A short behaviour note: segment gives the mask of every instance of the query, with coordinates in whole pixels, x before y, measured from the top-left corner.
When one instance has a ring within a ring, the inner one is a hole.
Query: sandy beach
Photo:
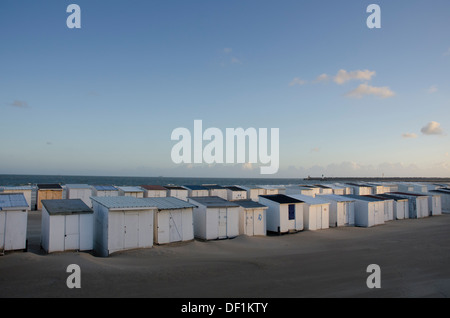
[[[46,254],[39,248],[40,236],[40,211],[31,211],[28,220],[28,251],[8,253],[0,258],[0,297],[107,297],[242,298],[354,297],[450,297],[450,214],[426,218],[392,221],[373,228],[346,227],[315,231],[307,231],[279,236],[253,237],[240,236],[231,240],[211,241],[192,241],[116,253],[107,258],[99,258],[85,252],[71,252]],[[369,289],[366,285],[368,264],[378,264],[381,268],[381,289]],[[81,269],[81,289],[69,289],[66,285],[68,264],[78,264]]]

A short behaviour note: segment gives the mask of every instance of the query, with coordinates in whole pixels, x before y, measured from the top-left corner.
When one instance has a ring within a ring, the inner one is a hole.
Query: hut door
[[[338,213],[338,223],[339,225],[348,224],[349,219],[348,210],[348,202],[343,202],[342,207],[342,213]]]
[[[170,212],[169,215],[169,241],[172,242],[181,241],[182,239],[182,216],[181,212]]]
[[[137,213],[124,213],[124,248],[134,248],[139,247],[138,231],[139,219],[139,214]]]
[[[254,235],[254,218],[253,220],[254,211],[252,210],[247,210],[246,213],[246,234],[250,236]]]
[[[64,250],[76,250],[80,248],[79,245],[79,215],[66,215],[65,218],[65,231],[64,246]]]
[[[219,208],[218,213],[218,238],[226,238],[227,236],[227,209],[225,208]]]

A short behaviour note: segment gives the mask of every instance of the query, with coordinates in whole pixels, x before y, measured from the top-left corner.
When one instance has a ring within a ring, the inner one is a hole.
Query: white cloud
[[[341,69],[334,78],[333,81],[340,85],[343,84],[348,81],[353,80],[369,81],[376,73],[375,71],[363,70],[359,70],[347,72],[346,70]]]
[[[320,152],[320,148],[318,147],[314,147],[316,148],[312,148],[311,151],[312,152]]]
[[[431,94],[437,92],[438,90],[436,85],[431,86],[427,91],[429,91],[427,92]]]
[[[377,87],[371,86],[367,84],[360,84],[357,88],[351,91],[346,94],[347,97],[360,98],[366,95],[373,95],[377,96],[381,98],[387,98],[391,97],[395,95],[396,94],[387,87]]]
[[[315,83],[328,81],[330,78],[330,76],[324,73],[324,74],[319,75],[315,80],[314,83],[315,81]]]
[[[242,63],[238,58],[232,57],[231,60],[231,64],[242,64]]]
[[[413,133],[403,133],[402,136],[404,138],[417,138],[417,134]]]
[[[224,53],[228,54],[232,52],[232,48],[224,48],[223,51]]]
[[[306,81],[303,80],[297,77],[295,77],[289,84],[289,86],[299,85],[303,85],[306,84]]]
[[[448,50],[443,53],[443,56],[450,56],[450,48],[448,48]]]
[[[443,133],[443,131],[439,123],[434,121],[431,121],[421,129],[421,132],[426,135],[442,135]]]

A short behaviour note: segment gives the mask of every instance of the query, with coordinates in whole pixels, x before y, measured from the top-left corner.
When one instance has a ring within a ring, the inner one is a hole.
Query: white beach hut
[[[411,193],[401,192],[389,192],[390,195],[402,198],[407,198],[409,203],[409,218],[421,218],[429,216],[428,199],[427,195],[420,195]]]
[[[109,185],[94,185],[92,188],[92,196],[103,197],[114,197],[119,195],[119,191],[116,187]]]
[[[351,188],[349,187],[340,186],[333,184],[324,184],[324,186],[326,186],[331,189],[332,189],[332,193],[330,194],[339,195],[351,194],[350,191],[351,190],[346,190]]]
[[[433,192],[423,191],[425,192],[413,192],[412,194],[418,195],[421,196],[427,196],[428,198],[428,215],[431,216],[441,215],[442,213],[442,199],[441,194]]]
[[[355,183],[346,183],[346,185],[350,186],[353,190],[353,194],[356,195],[369,195],[373,194],[373,190],[372,187],[366,185]]]
[[[163,244],[182,241],[189,241],[194,239],[193,222],[193,210],[196,206],[193,204],[174,197],[153,197],[142,199],[150,206],[155,206],[157,209],[154,214],[154,243],[159,244]]]
[[[394,220],[394,200],[390,198],[385,197],[380,195],[372,194],[374,195],[366,195],[366,197],[368,197],[376,199],[383,201],[385,206],[384,209],[384,221],[389,221]]]
[[[0,252],[3,253],[6,251],[22,250],[26,250],[27,218],[30,207],[25,197],[22,193],[0,193]]]
[[[355,200],[339,195],[332,194],[334,195],[321,195],[317,197],[330,203],[329,220],[330,218],[330,227],[351,226],[355,226]]]
[[[141,248],[149,248],[153,246],[154,214],[157,208],[141,198],[130,197],[126,196],[119,196],[115,197],[92,197],[94,213],[94,251],[96,255],[105,257],[115,252],[120,251]]]
[[[270,195],[281,194],[285,194],[285,188],[278,187],[274,185],[260,185],[258,186],[262,188],[265,190],[265,194],[263,195]]]
[[[322,199],[321,200],[321,196],[312,197],[305,195],[288,195],[291,197],[299,200],[304,202],[304,229],[311,230],[328,229],[330,221],[329,213],[330,209],[330,203]]]
[[[260,203],[268,207],[266,214],[267,231],[279,233],[279,234],[284,233],[298,232],[304,229],[303,217],[304,209],[304,202],[286,195],[279,194],[277,195],[267,195],[259,196],[259,203]]]
[[[345,195],[345,197],[355,200],[355,226],[364,227],[372,227],[372,226],[384,224],[384,209],[385,205],[382,200],[372,198],[364,196],[354,195]]]
[[[225,187],[227,190],[227,199],[228,201],[245,200],[247,199],[247,191],[244,189],[237,186],[227,186]]]
[[[266,190],[264,188],[257,186],[253,186],[249,185],[243,186],[239,185],[239,188],[241,188],[247,191],[247,197],[248,199],[253,201],[258,202],[259,198],[259,195],[264,195],[266,194]]]
[[[167,196],[168,189],[162,186],[158,185],[142,185],[140,186],[144,191],[144,198],[164,197],[168,197]]]
[[[32,204],[32,195],[33,187],[31,186],[3,186],[5,187],[0,187],[0,192],[9,194],[16,193],[22,193],[24,196],[31,210]]]
[[[168,189],[168,196],[173,197],[175,197],[182,200],[187,201],[188,194],[188,190],[187,189],[180,186],[169,185],[163,186]]]
[[[205,185],[201,185],[207,189],[208,189],[208,196],[217,196],[221,198],[226,200],[227,198],[227,189],[219,185],[215,184],[203,184]]]
[[[450,213],[450,189],[442,188],[440,189],[434,190],[430,190],[430,193],[435,193],[440,195],[441,199],[441,208],[443,213]]]
[[[194,237],[205,240],[210,240],[232,238],[239,235],[239,205],[236,204],[215,196],[207,196],[205,197],[188,197],[188,202],[198,206],[193,209],[194,223]]]
[[[239,234],[244,234],[248,236],[266,236],[266,211],[268,207],[255,201],[251,200],[240,200],[235,202],[235,203],[239,205]]]
[[[188,197],[200,197],[209,196],[209,190],[203,186],[199,185],[183,185],[183,187],[187,189],[188,193]]]
[[[318,184],[316,184],[315,187],[319,189],[319,193],[317,194],[333,194],[333,189],[330,187],[326,185]]]
[[[41,237],[41,246],[47,253],[67,251],[71,250],[88,251],[93,249],[93,211],[80,199],[62,199],[60,200],[42,200]]]
[[[120,187],[117,187],[119,191],[119,196],[126,196],[138,198],[143,198],[144,196],[144,191],[143,189],[139,187],[129,186],[124,186]]]
[[[380,196],[390,199],[394,200],[394,207],[393,216],[394,220],[398,220],[402,219],[409,218],[409,203],[407,198],[402,198],[397,196],[393,196],[388,193],[383,193],[385,194],[380,194]]]
[[[92,203],[90,198],[92,195],[92,188],[90,185],[84,184],[66,184],[66,199],[81,199],[88,207],[92,208]]]

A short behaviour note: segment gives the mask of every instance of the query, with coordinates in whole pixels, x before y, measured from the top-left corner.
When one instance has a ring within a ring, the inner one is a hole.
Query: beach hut
[[[129,186],[124,186],[120,187],[117,187],[119,191],[119,196],[126,196],[138,198],[143,198],[144,196],[144,191],[143,189],[139,187]]]
[[[376,199],[383,201],[385,206],[384,209],[384,221],[387,221],[394,220],[394,200],[390,198],[385,197],[380,195],[372,194],[374,195],[366,195],[366,197],[368,197]]]
[[[265,189],[258,186],[249,186],[251,185],[243,186],[239,185],[239,188],[241,188],[247,191],[247,198],[253,201],[258,202],[259,199],[259,195],[265,195],[266,193]]]
[[[203,197],[188,197],[188,202],[189,202],[197,206],[193,209],[194,223],[194,237],[205,240],[210,240],[232,238],[239,235],[239,207],[236,203],[230,202],[219,197],[213,196],[207,196]]]
[[[226,200],[227,198],[227,189],[219,185],[215,184],[203,184],[205,185],[201,185],[207,189],[208,189],[208,196],[217,196],[221,198]]]
[[[105,257],[115,252],[126,250],[141,248],[149,248],[153,246],[154,214],[157,208],[149,203],[144,199],[126,196],[119,196],[115,197],[92,197],[94,213],[94,251],[96,255]]]
[[[369,195],[373,194],[373,192],[372,187],[366,185],[354,183],[346,183],[346,185],[350,186],[353,190],[353,194],[356,195]]]
[[[0,187],[0,192],[9,194],[16,193],[22,193],[24,196],[30,208],[32,207],[32,195],[33,187],[31,186],[3,186],[5,187]]]
[[[274,185],[260,185],[259,187],[263,188],[265,190],[265,194],[263,195],[270,195],[281,194],[285,194],[285,190],[285,188],[281,188]],[[284,192],[284,193],[280,193],[283,192]]]
[[[317,194],[333,194],[333,189],[330,187],[326,185],[318,184],[316,184],[315,187],[317,187],[319,189],[319,193]]]
[[[302,201],[283,194],[279,194],[277,195],[267,195],[259,196],[259,203],[260,203],[268,207],[266,214],[267,231],[279,233],[291,233],[300,231],[304,229],[303,219],[304,207],[304,202]]]
[[[140,186],[144,191],[144,198],[164,197],[168,197],[167,196],[168,189],[162,186],[158,185],[142,185]]]
[[[112,197],[117,196],[119,195],[119,191],[116,187],[109,185],[94,185],[92,188],[92,196],[103,197]]]
[[[165,188],[168,189],[168,196],[173,197],[175,197],[182,200],[187,201],[188,194],[188,190],[180,186],[166,185]]]
[[[412,193],[400,192],[390,192],[389,194],[397,197],[409,199],[408,200],[409,211],[408,216],[410,218],[421,218],[429,216],[428,199],[427,195],[420,195]]]
[[[329,215],[330,207],[330,203],[324,200],[319,196],[313,197],[305,195],[289,195],[293,198],[304,202],[304,212],[303,210],[304,218],[304,229],[311,230],[328,229],[330,221]]]
[[[376,195],[377,194],[382,194],[386,192],[387,192],[387,190],[384,185],[380,184],[372,183],[365,183],[364,185],[368,186],[372,188],[372,194]]]
[[[86,184],[68,184],[64,187],[66,187],[66,199],[81,199],[88,207],[92,208],[92,203],[90,198],[92,195],[92,187]]]
[[[0,252],[3,253],[7,251],[22,250],[26,249],[27,219],[30,207],[23,193],[0,193]]]
[[[59,200],[42,200],[41,237],[41,246],[47,253],[67,251],[71,250],[88,251],[93,249],[93,211],[80,199],[61,199]]]
[[[330,203],[330,209],[329,214],[330,224],[329,222],[330,227],[351,226],[355,226],[355,200],[339,195],[332,194],[334,195],[321,195],[316,197],[319,198]]]
[[[428,215],[431,216],[441,215],[442,213],[442,201],[441,194],[438,193],[425,191],[426,192],[412,192],[412,194],[415,194],[421,196],[427,196],[428,198]]]
[[[187,189],[188,193],[188,197],[200,197],[209,196],[209,190],[203,186],[199,185],[183,185],[183,187]]]
[[[268,207],[255,201],[251,200],[240,200],[235,202],[235,203],[239,205],[239,234],[244,234],[248,236],[266,236],[266,211]]]
[[[247,192],[245,189],[235,186],[227,186],[225,187],[227,190],[227,199],[228,201],[245,200],[247,199]]]
[[[394,200],[394,206],[393,217],[395,220],[406,219],[404,218],[409,218],[409,206],[408,199],[390,195],[389,193],[383,193],[385,194],[380,194],[379,196]]]
[[[378,225],[384,224],[384,208],[385,206],[384,201],[377,199],[364,196],[354,195],[346,195],[342,196],[355,200],[355,226],[364,227],[370,227]]]
[[[435,190],[430,190],[429,192],[434,194],[435,193],[440,195],[441,199],[441,208],[443,213],[450,213],[450,189],[442,188]]]
[[[37,210],[42,210],[42,205],[41,201],[44,200],[58,200],[63,199],[63,189],[60,184],[37,184]]]
[[[333,184],[324,184],[324,186],[326,186],[331,189],[332,189],[332,193],[329,194],[339,195],[352,194],[350,190],[346,190],[351,188],[349,187],[340,186]]]
[[[398,182],[397,184],[398,192],[410,192],[414,191],[414,187],[411,183],[407,182]]]
[[[196,206],[193,204],[174,197],[152,197],[142,199],[150,206],[154,206],[158,209],[154,213],[154,243],[159,244],[163,244],[182,241],[189,241],[194,239],[193,222],[193,210]]]

